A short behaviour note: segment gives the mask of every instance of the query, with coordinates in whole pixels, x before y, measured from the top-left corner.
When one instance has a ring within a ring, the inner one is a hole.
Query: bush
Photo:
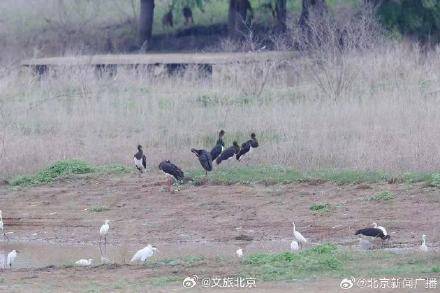
[[[49,167],[40,171],[36,174],[31,176],[19,176],[12,180],[10,184],[13,186],[25,186],[41,184],[50,183],[54,181],[55,179],[66,175],[77,174],[85,174],[94,172],[95,168],[83,161],[77,160],[65,160],[57,162]]]
[[[370,196],[370,200],[379,201],[386,201],[391,200],[395,198],[395,195],[391,192],[387,191],[383,191],[383,192],[377,194],[371,197]]]
[[[433,173],[431,176],[431,185],[435,187],[440,187],[440,173]]]

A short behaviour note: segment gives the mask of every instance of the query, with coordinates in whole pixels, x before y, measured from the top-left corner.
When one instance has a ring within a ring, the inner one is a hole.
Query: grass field
[[[145,146],[149,168],[155,168],[162,159],[170,159],[186,170],[198,168],[198,163],[189,151],[191,147],[212,149],[219,129],[226,129],[226,145],[246,140],[250,132],[256,132],[262,146],[244,164],[268,166],[280,166],[300,172],[326,170],[349,170],[357,172],[383,172],[395,176],[407,173],[432,173],[440,168],[438,159],[440,133],[439,124],[439,56],[437,51],[423,57],[416,49],[400,44],[384,46],[361,54],[344,56],[343,65],[327,64],[318,75],[309,65],[307,59],[301,59],[292,64],[293,79],[271,71],[274,64],[264,64],[249,73],[238,67],[234,70],[243,71],[241,79],[212,82],[200,77],[191,70],[182,75],[168,77],[119,70],[116,76],[98,79],[93,70],[81,69],[67,71],[39,80],[33,76],[13,70],[5,69],[0,73],[0,161],[2,165],[0,176],[10,178],[16,175],[28,175],[56,161],[75,158],[98,164],[116,164],[129,165],[137,144]],[[343,90],[335,92],[331,84],[343,78],[347,85]],[[240,166],[239,162],[227,162],[218,167],[219,172]]]
[[[121,1],[3,0],[0,4],[0,50],[0,111],[0,202],[5,230],[12,241],[0,241],[0,263],[9,250],[16,249],[20,252],[12,269],[1,270],[0,288],[13,292],[56,292],[67,288],[73,292],[164,292],[183,290],[182,283],[186,276],[214,277],[240,276],[257,278],[257,292],[282,291],[337,292],[341,278],[438,277],[440,235],[438,229],[440,202],[440,49],[422,53],[415,44],[385,39],[373,22],[348,23],[373,28],[347,30],[358,43],[346,50],[322,46],[288,62],[269,62],[262,64],[232,64],[227,69],[234,73],[212,79],[192,68],[169,75],[159,68],[155,72],[120,68],[115,72],[97,72],[92,68],[60,68],[38,77],[16,65],[21,58],[51,54],[64,55],[105,51],[109,42],[123,52],[136,38],[135,17],[139,0]],[[256,133],[260,146],[240,161],[233,159],[218,164],[206,177],[190,148],[213,148],[219,129],[224,129],[226,146],[247,140],[251,132]],[[375,242],[371,251],[360,251],[356,229],[372,226],[373,221],[385,226],[392,237],[383,246]],[[165,158],[177,163],[192,180],[169,192],[157,165]],[[204,13],[194,8],[195,23],[204,25],[225,22],[228,0],[207,2]],[[160,251],[144,265],[129,264],[130,256],[149,243],[156,245]],[[99,228],[106,219],[111,220],[105,253],[113,264],[100,264]],[[138,144],[142,144],[147,157],[147,171],[141,175],[134,170],[132,158]],[[291,253],[292,221],[308,240],[304,251]],[[156,1],[155,33],[173,33],[171,29],[164,30],[160,23],[170,1]],[[252,0],[257,22],[270,18],[269,12],[257,9],[265,0]],[[84,269],[73,266],[77,258],[95,258],[95,265]],[[289,18],[296,19],[300,10],[300,1],[288,1]],[[357,5],[355,0],[328,0],[330,8]],[[419,250],[421,234],[427,234],[429,252]],[[176,16],[176,30],[183,28],[182,16]],[[243,247],[244,258],[236,258],[235,250]]]

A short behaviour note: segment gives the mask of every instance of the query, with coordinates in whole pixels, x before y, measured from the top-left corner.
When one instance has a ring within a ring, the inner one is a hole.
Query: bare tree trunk
[[[302,0],[302,10],[301,15],[299,20],[299,24],[301,31],[301,36],[302,42],[301,46],[305,49],[311,46],[321,46],[320,42],[322,41],[321,35],[324,34],[325,36],[325,25],[321,25],[326,22],[328,8],[325,0]]]
[[[328,9],[327,5],[325,0],[302,0],[302,10],[301,15],[299,21],[300,26],[302,27],[307,26],[307,24],[310,20],[312,14],[317,17],[322,16],[323,16],[327,13]]]
[[[249,0],[230,0],[229,4],[228,21],[228,27],[229,35],[234,38],[238,38],[238,37],[242,36],[242,33],[246,32],[246,25],[248,25],[252,17],[253,11],[251,6]],[[248,10],[250,13],[250,18],[248,15]]]
[[[277,20],[276,29],[278,32],[282,33],[286,32],[286,27],[287,29],[286,22],[286,0],[276,0],[275,7],[275,11]]]
[[[139,28],[139,42],[141,46],[142,51],[148,50],[151,44],[152,31],[153,27],[154,9],[155,5],[154,4],[154,0],[140,0],[140,5]]]

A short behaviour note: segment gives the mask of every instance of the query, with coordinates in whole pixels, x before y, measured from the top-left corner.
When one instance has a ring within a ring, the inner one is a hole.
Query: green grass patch
[[[315,203],[311,205],[309,209],[314,213],[317,214],[322,214],[330,212],[331,208],[331,205],[328,203]]]
[[[296,280],[328,277],[333,278],[340,278],[348,276],[389,277],[387,276],[400,277],[419,275],[436,275],[440,270],[438,264],[440,255],[415,254],[411,253],[405,254],[396,254],[380,250],[364,252],[356,251],[350,251],[339,248],[332,244],[323,244],[295,253],[288,252],[271,254],[264,253],[252,254],[245,258],[241,266],[241,274],[248,276],[255,276],[258,280],[267,281]]]
[[[440,173],[433,173],[431,176],[431,182],[430,184],[435,187],[439,188],[440,186]]]
[[[98,206],[100,207],[93,207],[89,210],[92,212],[102,212],[109,211],[110,209],[106,207]]]
[[[65,160],[63,161],[59,161],[48,167],[40,171],[33,175],[25,176],[18,176],[10,181],[10,185],[15,186],[28,186],[46,184],[54,182],[56,179],[72,175],[87,174],[95,173],[104,174],[119,174],[129,172],[129,171],[126,167],[119,165],[114,165],[94,166],[86,162],[79,160]]]
[[[161,276],[159,277],[153,277],[149,279],[149,283],[153,286],[159,287],[168,285],[181,283],[184,278],[185,277],[175,276]]]
[[[235,167],[218,169],[210,173],[208,177],[208,181],[215,184],[234,184],[238,183],[245,184],[261,183],[270,184],[278,184],[298,182],[330,181],[340,185],[345,184],[382,182],[387,181],[390,176],[382,172],[360,171],[338,170],[326,170],[302,173],[296,170],[277,166],[250,166],[248,167]],[[205,182],[204,172],[200,170],[189,172],[193,178],[196,185]]]
[[[339,251],[335,245],[329,244],[323,244],[294,254],[289,252],[270,254],[261,253],[248,256],[245,259],[244,269],[245,273],[256,277],[265,281],[284,280],[305,278],[317,276],[331,276],[342,272],[347,258]]]
[[[164,267],[174,267],[178,266],[183,267],[187,267],[187,268],[204,264],[206,263],[206,261],[205,257],[201,256],[186,256],[184,257],[168,259],[163,259],[155,261],[148,262],[144,265],[151,268]]]
[[[383,191],[369,198],[369,200],[380,201],[387,201],[391,200],[395,198],[395,196],[392,192],[388,191]]]
[[[209,182],[216,184],[234,184],[239,183],[243,184],[262,183],[271,184],[282,183],[297,182],[304,179],[303,175],[297,171],[280,167],[233,167],[231,168],[220,168],[210,173],[208,177]],[[204,171],[198,170],[190,173],[193,178],[196,185],[204,182]]]

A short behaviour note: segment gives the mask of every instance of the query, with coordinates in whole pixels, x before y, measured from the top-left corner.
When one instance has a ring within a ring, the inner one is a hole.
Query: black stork
[[[211,151],[210,153],[213,161],[223,152],[224,148],[224,144],[223,137],[225,133],[224,129],[223,131],[222,129],[219,133],[218,139],[215,146],[214,147]]]
[[[159,165],[159,169],[163,171],[168,178],[167,184],[168,183],[169,190],[171,193],[172,184],[174,179],[178,182],[180,182],[184,180],[184,172],[178,167],[172,163],[168,160],[164,160],[166,161],[162,161]]]
[[[146,157],[144,153],[143,154],[142,146],[140,145],[138,145],[138,151],[134,156],[134,162],[136,167],[140,173],[143,173],[146,169]]]
[[[201,164],[205,171],[205,175],[207,175],[208,171],[212,171],[213,168],[212,163],[212,158],[210,153],[205,150],[198,150],[194,148],[192,148],[191,151],[192,152],[198,157],[200,164]]]
[[[242,144],[241,148],[239,152],[236,156],[236,160],[240,160],[240,157],[253,150],[251,149],[256,148],[259,146],[258,141],[256,138],[256,137],[255,133],[251,133],[251,139]]]
[[[380,238],[383,240],[389,239],[390,237],[391,236],[387,234],[386,236],[383,231],[384,230],[382,230],[378,228],[365,228],[356,231],[355,235],[362,235],[371,237]]]
[[[227,160],[237,154],[240,150],[240,148],[237,142],[235,141],[234,141],[232,146],[226,149],[217,157],[216,162],[218,164],[219,164],[223,161]]]

